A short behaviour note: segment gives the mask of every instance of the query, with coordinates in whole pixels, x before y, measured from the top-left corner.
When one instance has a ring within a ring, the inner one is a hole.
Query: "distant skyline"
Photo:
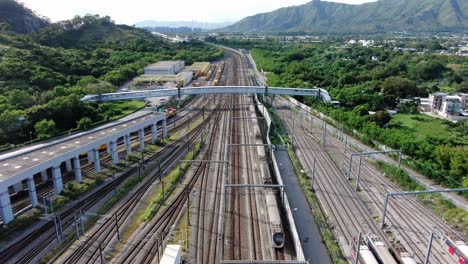
[[[204,22],[235,22],[245,17],[260,13],[269,12],[284,7],[303,4],[311,1],[309,0],[265,0],[261,1],[239,0],[224,2],[213,0],[205,0],[189,1],[185,0],[173,1],[158,1],[142,0],[122,1],[100,0],[82,0],[78,1],[70,0],[20,0],[29,8],[33,10],[40,15],[48,17],[54,22],[73,18],[75,15],[96,14],[103,16],[109,15],[116,23],[132,25],[145,20],[166,21],[192,21],[192,20]],[[352,4],[358,4],[376,1],[374,0],[326,0],[330,2],[338,2]]]

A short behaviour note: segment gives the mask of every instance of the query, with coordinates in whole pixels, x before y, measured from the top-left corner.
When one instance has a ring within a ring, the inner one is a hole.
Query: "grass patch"
[[[455,206],[452,202],[446,199],[440,194],[422,194],[417,197],[419,201],[427,207],[431,209],[438,215],[455,228],[459,229],[466,235],[468,235],[468,212]],[[376,162],[377,167],[380,171],[384,172],[386,177],[398,184],[406,191],[416,191],[425,190],[425,188],[412,179],[407,172],[393,165],[380,161]]]
[[[380,171],[384,172],[386,177],[390,179],[393,182],[398,184],[403,190],[408,191],[414,191],[425,190],[424,186],[421,185],[411,178],[407,172],[402,169],[398,167],[379,160],[377,160],[375,164]]]
[[[191,165],[188,163],[182,163],[179,170],[179,166],[173,169],[165,178],[166,180],[164,188],[164,197],[162,192],[158,193],[151,201],[148,207],[143,215],[143,221],[148,221],[152,219],[155,215],[168,193],[172,191],[176,186],[179,179],[188,169]],[[198,143],[193,147],[193,151],[189,152],[182,160],[193,160],[197,156],[201,149],[202,143]]]
[[[425,138],[428,136],[434,137],[434,136],[442,138],[450,137],[452,134],[449,127],[444,124],[443,120],[437,118],[424,115],[404,114],[396,114],[392,115],[392,119],[390,125],[406,131],[415,135],[420,138]]]
[[[184,253],[188,253],[188,247],[191,235],[191,229],[188,223],[189,219],[188,218],[190,217],[189,212],[191,210],[185,210],[185,211],[181,218],[180,218],[178,223],[174,231],[174,235],[170,240],[169,244],[177,244],[181,245],[182,252]]]
[[[107,103],[110,105],[110,109],[114,110],[115,112],[120,113],[112,118],[114,119],[118,119],[130,114],[144,107],[145,107],[145,103],[146,102],[142,101],[130,100],[132,101],[120,101]]]
[[[16,231],[25,229],[30,226],[37,223],[39,221],[39,217],[42,216],[42,212],[39,210],[35,208],[33,208],[28,214],[24,214],[20,215],[13,220],[13,221],[6,225],[3,225],[0,229],[0,240],[9,239],[12,234]]]

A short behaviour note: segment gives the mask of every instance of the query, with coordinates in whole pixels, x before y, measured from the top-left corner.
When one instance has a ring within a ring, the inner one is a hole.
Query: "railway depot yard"
[[[390,198],[384,224],[381,214],[387,194],[403,191],[399,185],[393,182],[381,172],[372,156],[358,156],[371,150],[309,112],[298,102],[287,97],[269,96],[264,101],[261,95],[210,94],[191,97],[176,110],[177,101],[166,101],[167,127],[150,126],[117,140],[114,144],[100,146],[99,153],[101,172],[86,152],[80,158],[81,172],[85,179],[82,184],[73,184],[75,173],[63,164],[65,191],[61,196],[53,196],[54,184],[47,180],[38,189],[40,195],[45,197],[38,208],[50,212],[40,228],[24,234],[21,238],[5,246],[0,255],[0,261],[7,263],[26,263],[43,261],[53,263],[155,263],[168,258],[171,250],[176,250],[175,258],[190,263],[251,263],[256,261],[271,263],[314,263],[313,256],[305,254],[309,239],[322,240],[328,249],[321,247],[334,263],[354,262],[356,256],[361,263],[425,263],[429,238],[433,237],[429,258],[432,263],[451,263],[465,257],[465,231],[450,225],[412,196]],[[206,85],[255,86],[258,80],[250,78],[254,65],[246,55],[233,49],[226,49],[224,59],[219,63],[198,65],[206,74],[196,80],[201,89]],[[288,198],[283,178],[292,174],[280,174],[274,153],[276,148],[287,149],[309,203],[302,213],[313,214],[321,236],[304,238],[301,231],[309,227],[296,225],[298,208],[292,208]],[[57,201],[79,189],[89,186],[76,202],[69,198],[58,207]],[[27,196],[12,200],[18,212],[31,205]],[[283,142],[278,146],[272,145],[267,132],[274,133],[275,142]],[[347,163],[354,154],[354,163]],[[391,163],[392,159],[377,157]],[[261,102],[271,107],[270,112]],[[451,255],[450,248],[456,249]]]

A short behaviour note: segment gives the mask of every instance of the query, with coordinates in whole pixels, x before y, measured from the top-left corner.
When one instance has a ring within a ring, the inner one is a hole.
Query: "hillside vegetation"
[[[217,59],[223,55],[222,51],[199,42],[170,44],[146,31],[126,26],[116,25],[107,17],[89,15],[82,17],[76,17],[71,20],[52,24],[36,33],[27,35],[22,35],[3,29],[0,34],[0,145],[29,141],[30,135],[34,138],[46,138],[77,127],[87,127],[83,124],[108,120],[120,115],[119,110],[110,104],[94,104],[84,103],[79,100],[84,94],[116,91],[114,87],[142,73],[145,66],[159,60],[182,59],[189,64],[195,61],[209,61]]]
[[[29,9],[22,4],[17,2],[14,0],[0,0],[0,28],[9,29],[16,33],[25,34],[33,32],[37,32],[41,29],[47,26],[49,23],[48,19],[39,16]]]
[[[408,157],[404,160],[412,167],[448,187],[468,187],[468,121],[454,123],[419,114],[416,100],[401,101],[401,99],[412,98],[416,96],[426,97],[429,93],[445,89],[468,92],[468,58],[464,57],[409,53],[395,51],[390,47],[367,48],[357,45],[341,48],[341,42],[328,41],[312,44],[287,44],[270,39],[263,41],[217,39],[218,43],[246,49],[252,48],[252,54],[259,68],[268,72],[268,85],[274,87],[309,87],[318,86],[328,90],[334,100],[339,100],[342,107],[337,109],[327,105],[323,105],[312,97],[299,97],[298,99],[326,114],[344,125],[349,134],[356,129],[362,136],[361,140],[370,145],[379,142],[396,149],[401,149]],[[399,108],[399,114],[393,118],[385,110]],[[429,46],[428,40],[418,40],[418,45]],[[457,71],[448,65],[459,65]],[[375,115],[370,115],[368,111],[375,111]],[[411,39],[411,43],[417,40]]]
[[[361,32],[417,31],[468,31],[468,0],[385,0],[359,5],[353,5],[314,0],[304,5],[282,8],[272,12],[259,14],[249,17],[221,30],[231,32],[259,31],[266,32],[320,32],[327,33],[334,32],[338,33]]]

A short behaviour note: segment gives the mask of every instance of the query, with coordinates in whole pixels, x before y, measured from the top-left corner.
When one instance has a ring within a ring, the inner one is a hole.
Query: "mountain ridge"
[[[285,7],[271,12],[259,14],[247,17],[236,23],[220,30],[226,32],[242,32],[251,31],[274,32],[293,32],[297,31],[310,32],[347,33],[346,32],[364,33],[398,31],[468,31],[468,1],[464,0],[384,0],[358,5],[354,5],[314,0],[305,4],[297,6]]]
[[[8,29],[16,33],[21,34],[25,34],[37,32],[41,29],[50,24],[47,18],[41,17],[34,12],[30,9],[24,6],[25,5],[14,0],[0,0],[0,24],[8,23]]]

